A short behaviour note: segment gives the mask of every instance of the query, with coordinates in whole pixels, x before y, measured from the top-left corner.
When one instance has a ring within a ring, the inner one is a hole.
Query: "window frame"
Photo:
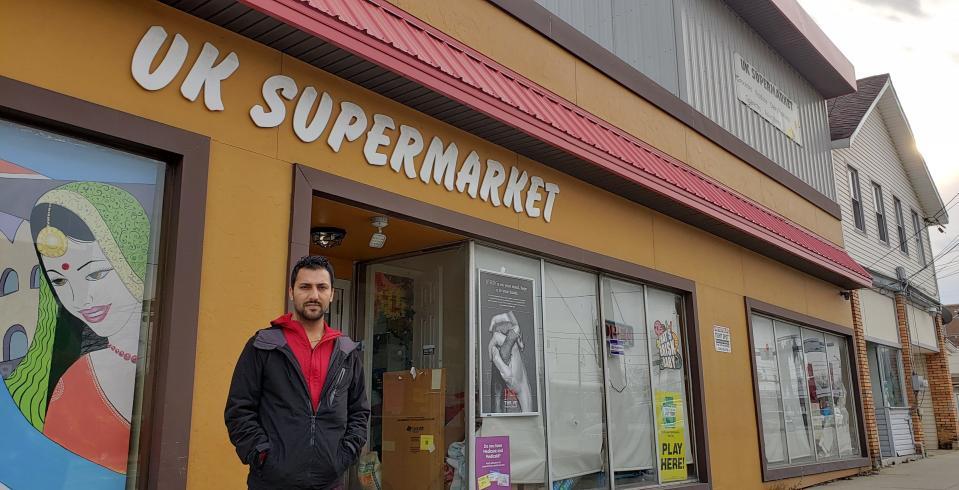
[[[898,245],[899,250],[907,256],[910,255],[908,243],[908,237],[906,234],[906,227],[904,217],[904,213],[901,200],[897,197],[893,195],[894,203],[894,208],[897,227],[897,233],[899,242]]]
[[[902,355],[902,348],[876,343],[874,352],[880,377],[880,389],[883,399],[883,407],[888,408],[908,408],[909,406],[905,382],[905,376]],[[895,355],[899,389],[900,399],[901,404],[890,404],[885,387],[885,384],[890,382],[889,376],[888,367],[883,361],[881,352],[893,352]]]
[[[926,266],[927,264],[926,256],[924,247],[923,234],[922,232],[924,228],[922,228],[919,214],[916,210],[911,208],[910,210],[912,223],[914,232],[914,237],[917,250],[917,256],[920,266]]]
[[[161,293],[156,304],[156,325],[152,327],[158,333],[147,357],[149,361],[143,397],[136,481],[129,483],[136,489],[156,488],[185,489],[187,485],[196,349],[205,213],[195,211],[206,209],[210,153],[210,138],[205,136],[38,87],[0,75],[0,118],[10,121],[162,161],[166,164],[167,174],[164,189],[159,256],[160,269],[156,286]]]
[[[856,355],[853,329],[793,311],[746,296],[744,300],[747,318],[747,325],[755,409],[762,478],[766,482],[854,468],[868,467],[871,463],[868,451],[863,406],[861,396],[859,368]],[[838,336],[846,340],[847,355],[850,361],[850,375],[855,406],[859,444],[859,457],[821,462],[815,462],[790,466],[770,467],[766,457],[756,360],[753,351],[754,339],[753,314],[758,314],[791,323],[799,327],[806,327]]]
[[[866,232],[864,212],[859,174],[858,170],[851,165],[847,165],[847,181],[850,188],[849,195],[852,206],[852,210],[854,221],[854,225],[856,229],[864,233]]]
[[[889,239],[887,217],[885,209],[883,192],[882,187],[879,183],[872,181],[874,204],[874,211],[876,215],[878,236],[881,242],[889,246]]]

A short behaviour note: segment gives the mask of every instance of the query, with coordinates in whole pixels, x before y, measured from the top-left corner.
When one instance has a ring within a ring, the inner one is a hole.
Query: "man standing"
[[[249,465],[248,488],[253,489],[311,489],[324,490],[338,488],[345,472],[357,459],[366,442],[370,410],[365,392],[362,355],[359,344],[326,325],[324,318],[333,298],[333,269],[326,257],[308,256],[297,261],[291,272],[289,296],[295,310],[272,321],[270,327],[258,331],[247,343],[241,353],[234,372],[225,411],[225,420],[230,439],[243,463]]]

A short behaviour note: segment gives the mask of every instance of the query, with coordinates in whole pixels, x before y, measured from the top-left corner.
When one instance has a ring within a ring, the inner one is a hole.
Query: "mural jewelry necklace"
[[[66,252],[67,248],[67,239],[64,233],[60,229],[50,226],[52,204],[48,204],[47,217],[47,225],[37,234],[37,250],[46,257],[55,258],[63,256]]]
[[[136,364],[138,360],[138,355],[125,352],[112,344],[108,344],[110,349],[119,356],[125,360],[129,361]]]

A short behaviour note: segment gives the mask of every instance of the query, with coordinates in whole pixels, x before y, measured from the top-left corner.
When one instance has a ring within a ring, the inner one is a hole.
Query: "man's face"
[[[293,286],[289,291],[290,298],[293,304],[295,314],[299,320],[312,321],[321,320],[327,311],[333,298],[333,292],[329,272],[323,268],[314,270],[305,268],[299,270]]]

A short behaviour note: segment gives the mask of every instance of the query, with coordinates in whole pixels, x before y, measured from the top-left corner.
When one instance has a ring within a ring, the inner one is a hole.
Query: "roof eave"
[[[727,4],[774,49],[805,77],[822,96],[827,99],[855,92],[857,88],[854,66],[805,11],[796,0],[726,0]]]
[[[851,145],[851,138],[843,138],[841,139],[836,139],[831,142],[831,149],[835,150],[842,149],[848,149]]]
[[[886,91],[890,86],[890,81],[886,80],[882,87],[872,101],[869,107],[860,119],[855,129],[849,137],[849,146],[855,143],[855,141],[869,116],[875,109],[886,92]]]
[[[906,174],[918,196],[926,218],[939,224],[948,224],[948,213],[934,180],[922,155],[917,148],[913,131],[893,85],[889,82],[887,88],[877,99],[882,104],[878,106],[884,119],[894,118],[901,123],[901,129],[891,128],[887,125],[894,144],[904,164]]]

